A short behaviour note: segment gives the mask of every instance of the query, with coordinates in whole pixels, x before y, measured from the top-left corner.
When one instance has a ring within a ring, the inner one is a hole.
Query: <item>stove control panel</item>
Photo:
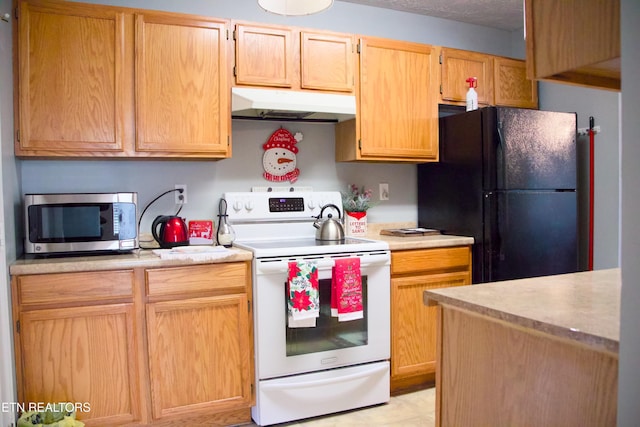
[[[319,215],[322,207],[328,204],[333,204],[340,209],[339,216],[342,216],[342,201],[340,192],[228,192],[223,194],[223,198],[227,201],[229,220],[234,221],[242,220],[251,221],[286,219],[307,219]],[[323,215],[331,212],[333,216],[338,216],[334,209],[328,207]]]
[[[305,208],[304,201],[304,197],[270,197],[269,200],[269,212],[304,212]]]

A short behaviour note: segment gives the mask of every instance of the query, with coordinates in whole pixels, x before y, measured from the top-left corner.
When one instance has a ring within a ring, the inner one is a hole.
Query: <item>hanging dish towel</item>
[[[332,315],[335,316],[337,311],[338,321],[346,321],[355,320],[363,318],[363,308],[362,285],[360,265],[360,258],[336,259],[332,277]]]
[[[288,269],[288,280],[287,284],[288,304],[288,325],[290,328],[305,327],[315,327],[316,323],[316,318],[319,317],[319,290],[317,266],[315,262],[300,261],[296,262],[289,262]]]

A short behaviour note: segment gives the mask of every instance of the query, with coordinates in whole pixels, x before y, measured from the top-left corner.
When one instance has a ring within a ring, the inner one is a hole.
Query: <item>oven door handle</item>
[[[376,364],[377,365],[364,371],[338,377],[309,381],[305,381],[285,383],[263,383],[260,385],[260,389],[267,390],[290,389],[305,388],[333,384],[350,381],[355,379],[364,378],[376,373],[381,373],[388,370],[388,366]]]
[[[256,270],[257,274],[282,273],[286,273],[288,270],[288,261],[270,261],[268,262],[262,262],[257,265]],[[380,254],[368,255],[364,257],[360,257],[360,265],[361,269],[368,267],[390,265],[390,258],[388,253]],[[324,258],[322,259],[316,259],[316,263],[318,270],[330,270],[335,264],[335,258]],[[313,258],[303,259],[304,260],[313,261]]]

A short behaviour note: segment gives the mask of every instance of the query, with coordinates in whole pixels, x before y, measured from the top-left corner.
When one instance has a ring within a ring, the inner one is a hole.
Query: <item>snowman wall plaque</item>
[[[298,151],[296,144],[302,140],[302,135],[299,131],[294,135],[284,128],[280,128],[271,135],[268,140],[263,146],[264,151],[263,158],[264,178],[270,181],[279,182],[289,181],[293,184],[298,178],[300,171],[296,166],[296,155]]]

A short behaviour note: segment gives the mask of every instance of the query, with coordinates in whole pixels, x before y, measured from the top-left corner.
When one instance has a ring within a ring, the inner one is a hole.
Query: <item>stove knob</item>
[[[241,201],[238,200],[233,203],[233,209],[237,212],[238,212],[243,209],[243,205]]]
[[[251,201],[247,201],[245,205],[245,209],[248,211],[252,211],[254,208],[254,203]]]
[[[313,199],[310,199],[308,202],[308,206],[310,210],[311,210],[315,209],[316,205]]]

